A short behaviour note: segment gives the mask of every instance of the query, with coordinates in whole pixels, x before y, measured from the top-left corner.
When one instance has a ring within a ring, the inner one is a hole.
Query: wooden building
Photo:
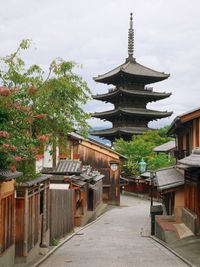
[[[169,168],[160,169],[160,170],[156,172],[156,178],[157,188],[161,198],[166,210],[167,215],[173,215],[179,217],[181,217],[182,213],[182,209],[184,206],[184,176],[183,171],[174,167],[167,167]]]
[[[184,166],[185,176],[185,184],[184,201],[185,199],[184,207],[182,213],[183,213],[182,217],[185,224],[191,229],[193,233],[198,234],[199,234],[200,228],[200,148],[197,148],[192,151],[191,155],[179,160],[179,163],[183,165]]]
[[[14,264],[15,254],[15,179],[23,174],[19,172],[1,171],[0,172],[0,266],[3,267],[9,267],[13,265]]]
[[[106,84],[111,84],[115,86],[114,88],[109,90],[107,94],[100,94],[93,96],[93,99],[111,103],[115,106],[112,110],[101,112],[97,112],[92,114],[93,117],[108,121],[113,124],[112,128],[93,131],[93,135],[102,137],[108,139],[112,142],[117,138],[121,137],[126,140],[130,140],[132,136],[144,133],[149,130],[148,123],[153,120],[164,118],[170,116],[172,112],[152,110],[147,109],[147,104],[151,102],[167,98],[171,95],[170,93],[158,92],[154,92],[152,87],[146,87],[146,85],[164,80],[168,78],[170,74],[167,74],[153,70],[138,63],[134,57],[134,34],[132,18],[132,14],[131,13],[128,41],[128,57],[125,62],[121,65],[106,73],[95,78],[95,81]]]
[[[81,161],[82,161],[84,165],[91,165],[92,169],[98,171],[104,175],[103,182],[103,200],[107,203],[116,205],[120,205],[120,181],[121,167],[122,161],[126,159],[124,156],[116,152],[112,149],[107,146],[93,140],[87,138],[83,138],[83,137],[75,133],[71,133],[68,137],[68,142],[72,143],[71,156],[76,158],[79,157]]]
[[[153,151],[157,153],[157,154],[162,153],[163,153],[167,154],[169,159],[173,157],[174,157],[174,152],[176,149],[176,145],[175,140],[170,140],[172,141],[168,141],[168,142],[163,144],[156,147],[154,147]]]
[[[15,250],[16,262],[29,262],[35,257],[43,250],[47,249],[49,242],[49,188],[50,178],[48,174],[30,181],[16,184],[16,220],[15,237],[16,235],[15,244]]]
[[[111,148],[103,144],[88,138],[86,138],[74,132],[70,132],[66,138],[62,137],[60,139],[60,145],[57,151],[57,164],[59,160],[68,159],[75,160],[79,159],[83,165],[91,165],[92,169],[98,171],[104,175],[103,182],[103,198],[104,202],[115,205],[120,205],[120,181],[121,167],[122,161],[127,158],[116,152]],[[39,169],[45,168],[45,169],[49,168],[52,169],[52,156],[48,151],[44,151],[44,159],[40,160],[37,164]]]
[[[176,117],[172,123],[168,131],[168,135],[175,137],[176,137],[176,145],[177,149],[175,153],[175,155],[177,159],[181,159],[185,157],[185,156],[189,156],[194,148],[199,147],[200,147],[200,108],[198,108],[183,114]]]
[[[177,149],[175,154],[177,159],[177,163],[179,167],[183,169],[184,173],[185,182],[184,193],[184,207],[182,210],[182,218],[184,222],[194,233],[198,233],[200,229],[200,171],[200,149],[199,151],[200,143],[200,108],[198,108],[183,114],[175,118],[170,127],[168,131],[168,134],[176,137],[176,143]]]
[[[52,176],[51,179],[51,186],[57,184],[61,184],[64,186],[68,186],[69,189],[73,191],[74,200],[73,201],[73,207],[74,225],[77,226],[84,225],[93,217],[94,217],[97,210],[102,204],[102,190],[103,192],[102,180],[104,176],[97,171],[93,171],[90,165],[84,166],[80,160],[60,160],[56,169],[56,170],[51,171]]]

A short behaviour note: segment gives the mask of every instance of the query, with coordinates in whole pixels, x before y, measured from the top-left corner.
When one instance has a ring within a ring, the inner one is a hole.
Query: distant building
[[[147,104],[151,102],[160,100],[169,97],[172,93],[154,92],[152,88],[146,87],[147,84],[155,83],[167,79],[169,75],[162,72],[155,71],[136,62],[136,59],[133,57],[134,53],[134,34],[132,18],[132,14],[131,13],[128,41],[128,57],[125,62],[125,63],[106,73],[95,78],[96,83],[97,82],[108,84],[113,84],[115,87],[107,92],[109,93],[92,96],[94,99],[106,102],[111,102],[114,106],[114,110],[93,113],[92,117],[110,121],[113,125],[113,127],[108,129],[93,131],[93,135],[102,137],[112,141],[121,137],[126,140],[130,140],[132,136],[144,133],[149,130],[148,123],[153,120],[164,118],[170,116],[172,112],[152,110],[147,109]]]
[[[175,140],[171,140],[171,141],[165,143],[161,145],[154,148],[153,151],[157,153],[164,153],[168,154],[169,157],[173,157],[174,156],[174,152],[176,149],[176,145]]]
[[[111,204],[118,205],[120,204],[120,181],[121,167],[122,161],[127,158],[118,153],[109,147],[103,144],[88,138],[84,138],[84,137],[74,132],[70,132],[66,138],[63,137],[63,140],[61,140],[60,145],[57,149],[57,164],[60,159],[72,159],[81,160],[84,165],[91,165],[92,169],[98,171],[104,175],[103,182],[103,198],[104,202]],[[48,147],[44,152],[44,156],[41,160],[36,163],[37,170],[42,170],[45,166],[45,168],[52,167],[52,161],[51,147]]]

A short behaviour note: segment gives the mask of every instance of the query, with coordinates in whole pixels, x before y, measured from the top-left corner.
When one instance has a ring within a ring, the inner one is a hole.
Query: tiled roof
[[[197,148],[193,149],[193,150],[191,155],[184,158],[178,161],[181,165],[182,164],[192,167],[200,167],[200,148]]]
[[[172,115],[172,112],[162,111],[151,110],[143,108],[117,108],[119,109],[115,109],[102,112],[96,112],[92,114],[93,117],[100,118],[104,118],[108,119],[108,118],[113,116],[117,116],[120,114],[124,114],[128,115],[128,114],[137,116],[141,116],[153,118],[162,118],[167,117]]]
[[[156,92],[155,92],[147,90],[136,90],[130,89],[132,90],[125,89],[121,87],[119,89],[115,89],[107,93],[103,94],[98,94],[93,96],[94,99],[99,100],[104,100],[111,99],[113,96],[114,100],[116,96],[122,93],[122,94],[126,94],[132,96],[146,97],[151,100],[158,100],[166,98],[170,96],[171,94],[172,93]]]
[[[171,150],[176,148],[176,145],[174,140],[170,141],[154,148],[153,151],[156,152],[169,152]]]
[[[74,174],[83,172],[82,171],[82,162],[78,160],[60,160],[55,171],[53,172],[56,174],[67,174],[72,173]]]
[[[52,183],[58,182],[59,183],[64,181],[65,179],[65,175],[69,175],[67,177],[71,180],[77,184],[82,185],[83,185],[87,182],[96,182],[103,178],[105,176],[100,173],[100,172],[92,170],[92,166],[88,165],[83,166],[81,161],[77,160],[60,160],[56,169],[57,170],[50,172],[53,174],[51,178]]]
[[[0,182],[3,181],[8,181],[19,177],[23,175],[23,173],[21,172],[16,171],[14,172],[7,170],[0,170]]]
[[[138,63],[134,60],[133,61],[129,61],[102,75],[97,76],[99,77],[94,78],[96,82],[109,83],[113,83],[114,80],[112,78],[117,76],[121,74],[126,74],[137,77],[145,77],[147,82],[151,83],[154,82],[161,81],[169,77],[169,74],[166,74],[162,72],[159,72],[144,66]]]
[[[51,178],[51,175],[47,174],[44,174],[39,177],[37,177],[37,178],[30,181],[27,181],[19,183],[17,184],[21,187],[30,187],[37,184],[41,183]]]
[[[117,128],[112,128],[101,130],[96,130],[92,132],[92,135],[101,135],[103,136],[116,135],[116,133],[117,133],[121,134],[119,133],[132,134],[141,134],[146,132],[152,129],[150,129],[146,127],[115,127]]]
[[[184,175],[174,167],[169,167],[171,168],[162,169],[156,172],[156,180],[159,192],[160,191],[167,189],[176,187],[184,184]]]

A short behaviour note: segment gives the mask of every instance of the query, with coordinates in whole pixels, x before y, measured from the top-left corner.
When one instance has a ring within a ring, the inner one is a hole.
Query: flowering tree
[[[30,47],[30,40],[23,40],[15,52],[7,56],[0,59],[0,78],[2,86],[0,86],[0,168],[6,167],[12,161],[14,161],[34,158],[38,159],[42,156],[37,154],[37,147],[42,143],[51,143],[55,147],[60,135],[64,136],[72,130],[77,129],[85,133],[88,127],[86,121],[88,116],[81,107],[86,103],[90,96],[90,91],[86,84],[81,77],[73,73],[73,68],[78,65],[72,62],[65,61],[62,59],[56,59],[50,64],[47,76],[40,66],[36,65],[26,66],[25,62],[21,57],[21,53]]]

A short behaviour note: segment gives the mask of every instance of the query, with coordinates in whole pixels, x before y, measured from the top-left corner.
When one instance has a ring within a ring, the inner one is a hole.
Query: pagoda
[[[107,93],[94,95],[93,99],[111,103],[114,105],[114,109],[102,112],[96,112],[92,114],[92,117],[98,118],[109,121],[113,124],[112,128],[101,130],[96,130],[91,133],[93,135],[105,138],[112,142],[118,138],[122,138],[125,140],[130,140],[133,135],[142,134],[152,129],[148,128],[148,123],[153,120],[164,118],[170,116],[172,112],[152,110],[147,109],[147,104],[151,102],[160,100],[169,97],[172,93],[158,92],[154,92],[152,87],[146,87],[146,85],[167,79],[169,75],[162,72],[159,72],[137,63],[134,57],[134,35],[132,13],[130,15],[130,27],[128,33],[128,57],[125,62],[125,63],[106,73],[93,79],[97,82],[107,84],[111,84],[115,86],[113,89],[109,89]]]

